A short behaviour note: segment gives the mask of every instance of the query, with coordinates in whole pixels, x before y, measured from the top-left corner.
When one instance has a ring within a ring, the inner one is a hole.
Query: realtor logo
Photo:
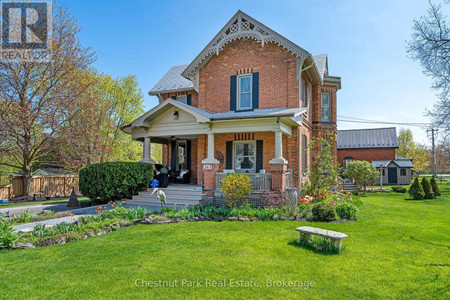
[[[1,60],[11,62],[46,62],[50,61],[51,51],[52,15],[51,11],[52,7],[51,1],[27,1],[13,1],[2,1],[0,14],[1,16],[1,41],[0,45],[1,55]]]

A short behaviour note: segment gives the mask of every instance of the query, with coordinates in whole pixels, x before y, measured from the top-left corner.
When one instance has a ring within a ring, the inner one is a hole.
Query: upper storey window
[[[230,78],[230,111],[247,111],[257,109],[259,108],[259,72],[254,72],[252,73],[243,74],[237,75],[232,75]]]
[[[324,92],[321,96],[321,120],[324,121],[331,121],[331,94],[325,93]]]
[[[307,85],[306,81],[302,78],[302,107],[306,108],[308,105],[308,96]]]
[[[187,104],[187,95],[179,95],[181,96],[177,96],[177,100],[180,102],[185,103],[183,104]]]
[[[238,76],[238,110],[243,110],[252,109],[252,78],[251,74],[247,75],[244,75]]]

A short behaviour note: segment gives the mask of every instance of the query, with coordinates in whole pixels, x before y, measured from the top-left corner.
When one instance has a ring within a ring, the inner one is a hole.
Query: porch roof
[[[259,109],[248,111],[234,111],[219,113],[215,113],[186,104],[170,98],[169,98],[144,114],[131,123],[120,128],[126,133],[131,134],[133,127],[145,127],[149,120],[153,119],[172,108],[176,107],[181,110],[183,110],[194,116],[198,123],[206,123],[216,121],[228,120],[247,119],[283,117],[291,118],[296,122],[300,122],[301,118],[301,115],[307,112],[307,108],[281,108]]]

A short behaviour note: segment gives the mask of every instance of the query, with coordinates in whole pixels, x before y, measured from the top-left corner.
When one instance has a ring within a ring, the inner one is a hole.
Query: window
[[[302,105],[304,108],[308,106],[308,101],[307,97],[308,97],[307,89],[307,85],[306,81],[302,78]]]
[[[252,109],[252,75],[250,74],[248,75],[243,75],[238,77],[238,110]]]
[[[187,104],[187,95],[179,95],[181,96],[177,96],[177,100],[180,102],[185,103],[183,104]]]
[[[406,176],[406,169],[400,169],[400,176]]]
[[[308,169],[308,144],[307,137],[306,135],[302,135],[302,170],[304,177],[307,173]]]
[[[256,141],[240,141],[238,142],[234,142],[234,169],[239,172],[256,172]]]
[[[354,161],[354,158],[352,157],[345,157],[343,161],[343,166],[345,171],[346,170],[348,166],[348,162],[349,163]]]
[[[331,94],[322,94],[321,99],[321,117],[322,121],[331,121]]]

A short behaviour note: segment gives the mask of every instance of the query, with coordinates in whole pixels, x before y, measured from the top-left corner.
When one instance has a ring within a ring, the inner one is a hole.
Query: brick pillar
[[[287,164],[271,164],[272,184],[272,190],[277,191],[284,192],[286,188],[286,180]]]
[[[207,190],[214,190],[215,188],[215,174],[219,169],[219,165],[217,164],[203,164],[203,175],[204,189]],[[213,196],[214,192],[207,192],[208,197],[209,196]]]

